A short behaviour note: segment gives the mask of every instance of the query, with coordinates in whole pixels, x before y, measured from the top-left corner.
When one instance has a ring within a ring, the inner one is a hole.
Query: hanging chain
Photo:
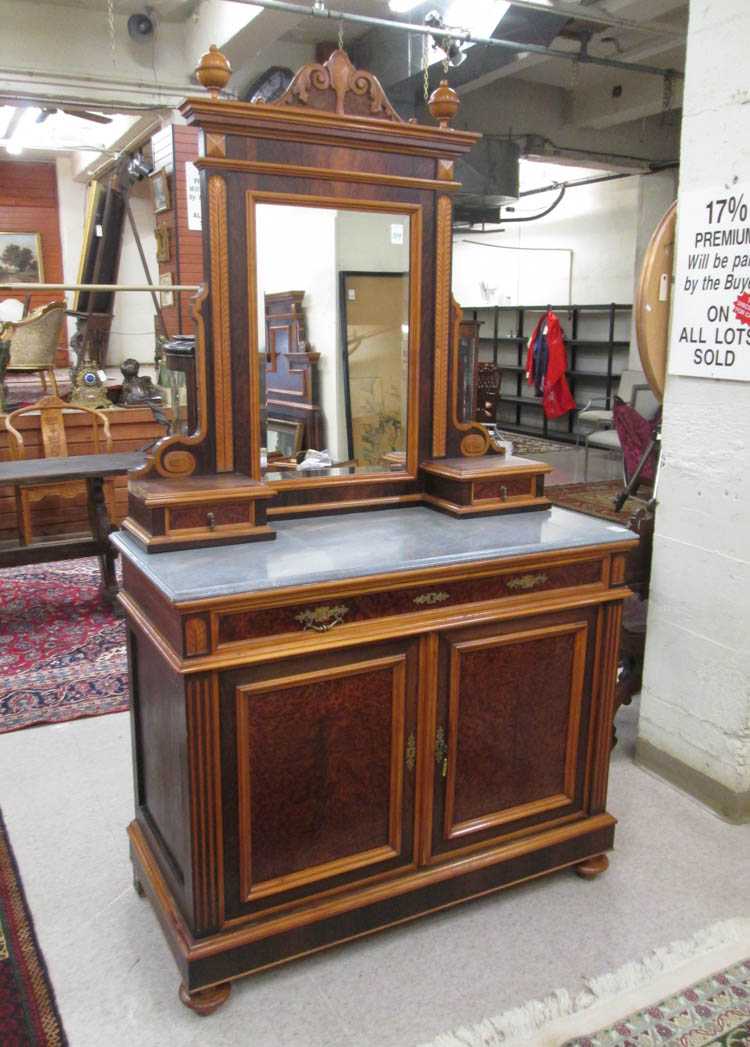
[[[343,19],[339,19],[338,26],[338,50],[344,50],[344,28]]]
[[[448,50],[447,50],[450,45],[450,38],[445,38],[444,42],[446,49],[442,62],[444,74],[444,77],[447,79],[450,67],[448,57]]]
[[[115,19],[114,0],[107,0],[107,7],[108,25],[113,65],[117,66],[115,27]]]
[[[422,38],[422,59],[423,81],[423,89],[425,103],[429,100],[430,91],[429,78],[429,66],[428,55],[429,45],[426,33]]]

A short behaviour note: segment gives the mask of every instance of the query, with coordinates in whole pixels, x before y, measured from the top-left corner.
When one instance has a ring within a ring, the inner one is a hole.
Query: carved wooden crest
[[[338,49],[333,51],[325,64],[307,64],[300,69],[285,92],[273,105],[309,108],[332,112],[338,115],[349,115],[404,122],[390,103],[381,84],[373,74],[355,68],[345,51]]]

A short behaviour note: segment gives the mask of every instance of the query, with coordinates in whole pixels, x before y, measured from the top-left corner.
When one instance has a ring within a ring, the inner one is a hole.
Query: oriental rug
[[[553,505],[616,522],[626,526],[636,510],[643,507],[643,498],[648,496],[646,487],[639,489],[639,500],[629,499],[621,511],[616,511],[614,507],[614,498],[623,491],[622,481],[598,481],[589,483],[579,483],[545,486],[545,494]]]
[[[65,1047],[67,1041],[62,1025],[44,959],[40,951],[15,860],[3,821],[0,814],[0,1043],[5,1047]]]
[[[536,454],[554,453],[573,449],[575,444],[568,442],[559,442],[548,439],[510,431],[500,431],[501,439],[510,441],[513,445],[513,453],[518,456],[525,457],[532,457]]]
[[[0,734],[36,725],[124,711],[128,708],[127,668],[124,621],[118,618],[101,594],[99,569],[96,557],[6,569],[0,572]]]
[[[645,957],[599,977],[584,980],[587,988],[576,997],[561,989],[546,997],[437,1038],[425,1047],[630,1047],[746,1047],[750,1044],[750,919],[738,918],[710,926],[689,938],[651,951]]]

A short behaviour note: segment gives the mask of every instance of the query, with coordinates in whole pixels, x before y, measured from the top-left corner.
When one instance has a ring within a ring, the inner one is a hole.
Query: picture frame
[[[159,283],[166,289],[160,292],[160,304],[162,308],[169,308],[174,306],[174,292],[170,289],[173,284],[172,272],[160,274]]]
[[[304,433],[304,422],[268,417],[266,428],[266,446],[269,453],[277,453],[286,458],[293,458],[301,451]]]
[[[165,225],[157,225],[155,230],[156,252],[156,258],[159,263],[169,262],[171,259],[171,236],[169,227]]]
[[[171,206],[171,202],[168,173],[162,169],[153,173],[150,177],[154,207],[154,213],[158,214],[169,210]]]
[[[0,285],[19,282],[26,283],[44,283],[44,276],[41,233],[35,232],[0,232]]]

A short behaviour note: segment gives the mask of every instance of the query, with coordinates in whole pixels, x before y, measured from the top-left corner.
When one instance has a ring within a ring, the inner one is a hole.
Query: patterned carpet
[[[65,1047],[68,1041],[64,1033],[44,960],[39,947],[15,860],[3,821],[0,814],[0,1043],[5,1047]]]
[[[668,1043],[676,1047],[746,1047],[750,1042],[750,958],[716,973],[662,1000],[655,1005],[630,1014],[608,1027],[586,1036],[569,1040],[562,1047],[645,1047]]]
[[[502,439],[512,442],[514,449],[514,454],[523,457],[532,457],[536,454],[542,454],[558,452],[571,449],[575,445],[571,443],[560,442],[510,431],[501,431],[500,435]]]
[[[84,559],[7,569],[0,572],[0,733],[37,725],[122,711],[128,708],[127,667],[125,645],[125,625],[101,596],[98,563],[95,558]]]
[[[630,498],[619,513],[614,508],[613,502],[615,497],[623,491],[622,481],[598,481],[600,482],[554,485],[545,487],[545,494],[554,505],[584,513],[588,515],[610,520],[626,526],[636,510],[643,506],[643,501]],[[644,487],[639,490],[639,499],[648,498],[648,489]]]

